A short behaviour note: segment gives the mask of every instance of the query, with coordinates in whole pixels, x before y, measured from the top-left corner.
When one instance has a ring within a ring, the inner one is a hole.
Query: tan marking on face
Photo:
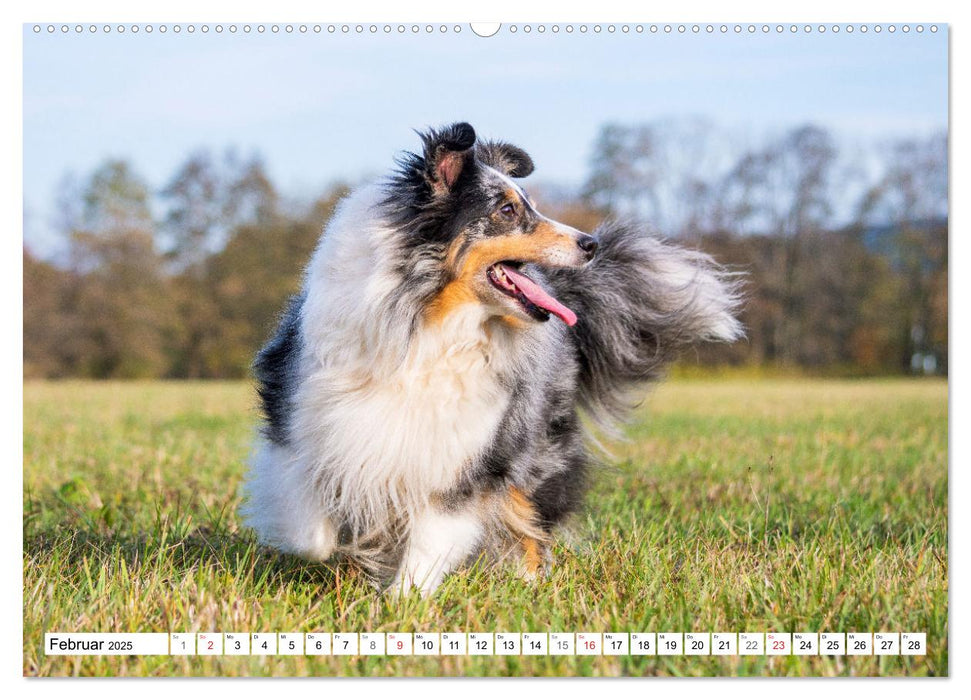
[[[476,285],[489,284],[484,278],[486,269],[497,262],[508,260],[543,263],[551,251],[559,249],[574,252],[576,243],[571,235],[559,232],[556,225],[544,220],[529,234],[511,234],[483,239],[470,246],[461,260],[456,260],[464,238],[460,237],[453,243],[446,258],[448,265],[455,270],[454,278],[430,303],[425,318],[431,324],[439,323],[464,304],[479,302]]]
[[[478,297],[470,286],[462,280],[454,280],[446,285],[444,289],[430,302],[426,314],[427,323],[434,324],[440,323],[457,309],[469,303],[478,302]]]
[[[507,324],[516,328],[521,329],[526,328],[529,324],[521,318],[510,315],[504,315],[500,317],[501,321]]]

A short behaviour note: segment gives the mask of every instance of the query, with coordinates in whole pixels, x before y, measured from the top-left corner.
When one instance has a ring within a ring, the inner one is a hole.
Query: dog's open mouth
[[[488,268],[487,275],[491,283],[503,293],[517,300],[527,313],[533,318],[539,321],[547,321],[552,313],[569,326],[573,326],[578,319],[575,313],[553,297],[535,282],[520,271],[520,263],[506,261],[494,264]]]

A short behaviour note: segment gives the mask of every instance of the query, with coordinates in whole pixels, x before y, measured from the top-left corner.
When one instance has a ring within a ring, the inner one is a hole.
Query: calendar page
[[[23,24],[23,675],[31,677],[576,677],[948,677],[949,67],[951,25],[916,4],[903,15],[861,12],[855,21],[789,21],[738,11],[738,21],[651,21],[649,7],[631,8],[626,20],[469,22],[397,10],[382,21],[327,21],[324,6],[287,21],[234,21],[232,11],[205,21],[119,22],[79,6],[63,20],[44,12]],[[725,5],[710,20],[737,14]]]

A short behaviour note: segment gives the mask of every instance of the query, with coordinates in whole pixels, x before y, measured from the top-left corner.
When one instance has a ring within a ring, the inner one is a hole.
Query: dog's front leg
[[[483,535],[483,525],[479,516],[471,511],[446,512],[430,507],[412,521],[404,554],[392,587],[396,592],[406,594],[413,586],[418,588],[423,596],[428,596],[439,586],[445,575],[463,562],[472,554]]]

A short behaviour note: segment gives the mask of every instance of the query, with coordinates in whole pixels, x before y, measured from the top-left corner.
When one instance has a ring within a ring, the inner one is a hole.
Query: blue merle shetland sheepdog
[[[458,123],[422,134],[422,154],[405,154],[388,180],[355,191],[340,204],[307,268],[302,292],[290,301],[276,333],[256,358],[255,371],[265,419],[247,486],[245,517],[264,543],[310,559],[325,560],[339,553],[361,563],[377,583],[402,590],[434,591],[449,571],[483,553],[515,558],[522,576],[534,577],[548,566],[551,534],[581,504],[589,461],[581,413],[605,424],[622,417],[632,389],[659,378],[662,367],[689,343],[736,340],[741,331],[734,314],[738,301],[731,279],[706,255],[666,244],[630,226],[608,223],[590,235],[545,217],[517,181],[535,168],[528,153],[508,143],[478,140],[470,124]]]

